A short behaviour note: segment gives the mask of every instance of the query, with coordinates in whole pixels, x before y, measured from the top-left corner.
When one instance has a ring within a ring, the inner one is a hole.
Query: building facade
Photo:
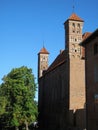
[[[86,105],[87,117],[86,115],[87,119],[87,130],[98,130],[98,28],[96,31],[85,40],[83,41],[82,45],[84,46],[85,50],[85,64],[86,80]]]
[[[40,130],[82,130],[86,129],[86,120],[85,105],[86,101],[85,94],[86,96],[85,85],[85,64],[84,49],[80,44],[83,40],[89,36],[89,33],[82,34],[83,25],[84,21],[74,13],[65,21],[64,25],[65,31],[65,47],[64,51],[60,51],[60,53],[54,61],[49,67],[47,67],[47,71],[46,68],[43,74],[42,74],[38,77],[39,87],[39,101],[38,105],[39,117],[39,124]],[[43,67],[45,62],[41,62],[40,57],[43,56],[39,52],[38,59],[38,73],[40,73],[40,63]],[[46,52],[43,54],[47,56]],[[47,62],[47,66],[48,66],[48,63]]]

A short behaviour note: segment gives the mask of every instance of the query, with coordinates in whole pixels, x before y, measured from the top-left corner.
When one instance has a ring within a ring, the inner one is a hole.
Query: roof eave
[[[85,40],[80,43],[80,45],[85,46],[85,44],[86,44],[91,41],[94,37],[98,36],[98,27],[92,34],[88,36]]]

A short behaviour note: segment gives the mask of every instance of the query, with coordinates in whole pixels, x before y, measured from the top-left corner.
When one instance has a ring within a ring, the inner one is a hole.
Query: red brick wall
[[[85,50],[86,48],[86,94],[87,110],[87,122],[88,130],[98,130],[98,102],[95,102],[96,98],[95,100],[96,94],[98,94],[98,82],[95,82],[94,71],[96,63],[97,65],[98,59],[98,54],[96,55],[94,55],[94,45],[97,41],[98,44],[98,37],[96,38],[95,38],[87,44],[86,45]]]

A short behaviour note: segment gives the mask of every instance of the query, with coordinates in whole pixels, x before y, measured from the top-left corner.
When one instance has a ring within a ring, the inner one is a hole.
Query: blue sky
[[[1,62],[0,71],[0,83],[2,82],[1,80],[4,75],[8,74],[11,70],[13,68],[19,67],[23,66],[23,65],[33,69],[33,73],[37,79],[37,55],[40,50],[43,46],[44,41],[44,45],[50,53],[49,62],[50,65],[51,63],[58,54],[60,49],[64,49],[65,45],[64,32],[64,28],[63,24],[72,13],[73,1],[74,1],[75,9],[75,13],[79,16],[85,21],[84,25],[83,32],[93,32],[97,27],[98,29],[98,0],[4,0],[0,0],[0,51],[0,64]]]

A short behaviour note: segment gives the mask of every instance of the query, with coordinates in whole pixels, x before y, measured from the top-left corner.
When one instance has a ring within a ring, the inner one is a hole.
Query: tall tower
[[[84,21],[74,13],[73,13],[65,23],[64,22],[65,28],[65,33],[66,41],[65,48],[67,49],[70,56],[71,57],[80,57],[81,53],[80,45],[79,44],[82,40],[82,33],[83,23]]]
[[[49,52],[45,49],[47,48],[43,47],[38,54],[38,78],[39,78],[43,75],[43,71],[47,70],[48,66],[48,62]]]
[[[69,72],[69,110],[73,110],[75,111],[79,109],[84,109],[85,101],[85,60],[81,58],[82,54],[82,52],[81,48],[79,44],[82,40],[82,30],[84,21],[74,13],[69,17],[69,19],[64,23],[65,29],[65,34],[66,40],[65,49],[66,49],[68,53],[69,69],[68,68]]]

